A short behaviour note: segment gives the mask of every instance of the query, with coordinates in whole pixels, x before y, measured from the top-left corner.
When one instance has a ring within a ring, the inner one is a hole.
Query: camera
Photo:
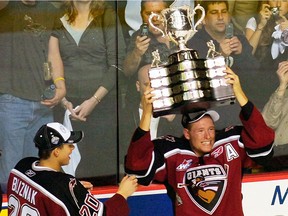
[[[279,10],[280,12],[279,7],[271,7],[270,10],[271,11],[273,16],[278,16],[279,14]]]
[[[143,36],[148,36],[149,31],[147,23],[143,23],[140,28],[140,35]]]

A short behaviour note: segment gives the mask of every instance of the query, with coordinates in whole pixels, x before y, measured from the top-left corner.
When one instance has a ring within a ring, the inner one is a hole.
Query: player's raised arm
[[[225,71],[227,74],[225,78],[227,79],[227,83],[232,85],[233,86],[233,90],[236,98],[239,103],[239,104],[242,108],[248,101],[248,99],[247,97],[242,89],[240,81],[238,75],[233,72],[228,66]]]
[[[142,106],[143,108],[143,113],[140,122],[139,126],[142,130],[147,131],[151,130],[150,129],[150,124],[152,116],[153,111],[153,107],[152,104],[155,99],[154,97],[153,99],[154,94],[152,92],[154,89],[150,87],[150,82],[148,86],[147,84],[147,87],[141,99]]]

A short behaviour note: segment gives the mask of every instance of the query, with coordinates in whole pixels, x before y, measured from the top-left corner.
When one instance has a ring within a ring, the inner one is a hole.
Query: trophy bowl
[[[201,23],[205,16],[205,11],[203,7],[198,4],[191,12],[191,8],[188,6],[170,7],[161,11],[161,14],[152,13],[149,17],[149,24],[155,29],[161,32],[163,36],[169,36],[170,40],[177,44],[180,50],[186,50],[186,44],[189,39],[197,32],[197,26]],[[201,16],[199,20],[193,26],[194,17],[197,10],[201,10]],[[164,27],[164,31],[153,24],[153,19],[157,19],[162,23]]]

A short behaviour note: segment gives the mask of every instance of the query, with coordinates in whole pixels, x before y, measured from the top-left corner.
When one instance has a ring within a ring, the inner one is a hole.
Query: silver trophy
[[[193,112],[202,109],[207,109],[213,106],[221,106],[235,103],[235,97],[231,85],[227,85],[224,71],[226,68],[225,59],[220,53],[216,52],[213,41],[208,41],[207,45],[209,49],[205,59],[200,59],[197,50],[190,49],[185,46],[187,42],[197,31],[197,26],[203,21],[205,14],[205,9],[198,4],[192,11],[189,6],[172,7],[162,10],[160,14],[153,13],[149,17],[149,23],[151,27],[162,33],[162,36],[167,36],[178,46],[179,50],[169,55],[167,63],[163,64],[160,60],[158,50],[152,53],[153,59],[149,73],[150,84],[153,89],[154,98],[153,105],[153,116],[155,117],[175,113],[182,113]],[[194,16],[197,10],[201,10],[201,17],[193,26]],[[156,20],[162,23],[164,30],[157,27],[152,23]]]
[[[161,14],[152,13],[149,17],[149,23],[151,27],[161,32],[163,36],[169,36],[170,40],[177,44],[180,50],[186,50],[186,44],[189,39],[197,32],[197,26],[201,23],[205,16],[205,11],[203,7],[198,4],[193,10],[188,6],[170,7],[161,11]],[[156,18],[159,22],[160,20],[163,25],[165,29],[164,31],[154,25],[152,20]],[[194,17],[197,10],[201,10],[201,16],[199,20],[193,26]]]

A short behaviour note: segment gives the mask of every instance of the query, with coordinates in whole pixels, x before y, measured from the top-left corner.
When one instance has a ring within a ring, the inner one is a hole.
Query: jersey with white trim
[[[154,181],[165,183],[170,192],[170,196],[174,202],[175,215],[182,216],[206,216],[210,215],[217,216],[243,216],[241,186],[243,173],[242,170],[246,161],[250,158],[262,158],[270,157],[273,152],[272,145],[274,138],[274,131],[266,125],[259,111],[250,102],[243,107],[240,116],[243,126],[234,127],[227,131],[216,135],[215,143],[211,152],[199,158],[192,150],[188,140],[171,136],[167,136],[151,141],[149,132],[144,131],[138,128],[135,132],[128,150],[125,166],[127,173],[136,175],[140,184],[147,185]]]
[[[127,202],[121,195],[116,194],[108,200],[104,204],[98,200],[84,188],[80,181],[71,175],[53,170],[45,167],[35,166],[39,159],[33,157],[29,157],[21,160],[10,173],[7,190],[8,200],[8,214],[12,216],[28,215],[35,216],[39,215],[44,216],[48,216],[91,215],[97,215],[101,216],[108,215],[129,215],[129,210]]]

